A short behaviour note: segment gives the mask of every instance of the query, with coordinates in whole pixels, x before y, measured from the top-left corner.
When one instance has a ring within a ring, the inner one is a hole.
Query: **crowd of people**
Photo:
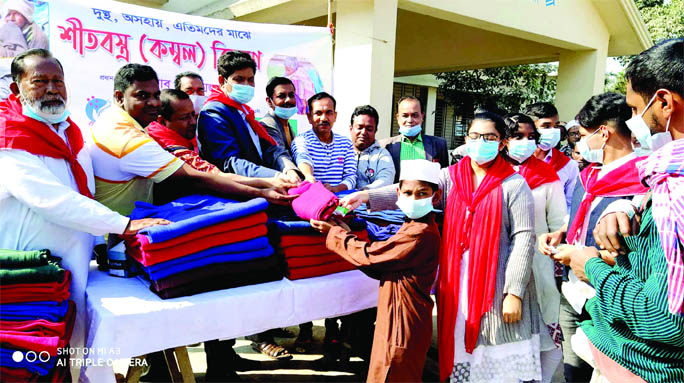
[[[327,236],[327,247],[381,282],[376,316],[344,317],[352,326],[375,327],[367,381],[420,381],[431,338],[433,298],[437,301],[440,381],[459,382],[550,382],[562,359],[567,382],[684,382],[684,274],[683,247],[684,103],[684,38],[665,41],[636,56],[626,69],[627,94],[606,93],[592,96],[567,124],[560,123],[558,110],[550,103],[532,104],[523,112],[477,109],[454,163],[449,163],[446,140],[423,133],[424,110],[420,100],[410,95],[397,100],[398,136],[376,141],[380,115],[372,105],[357,106],[350,118],[349,138],[333,130],[337,117],[335,96],[321,91],[308,99],[305,109],[311,129],[304,131],[289,122],[298,110],[296,85],[286,77],[272,77],[265,86],[269,111],[258,117],[248,105],[254,97],[256,62],[242,51],[226,51],[217,62],[218,85],[206,96],[203,79],[194,72],[179,73],[172,89],[160,89],[157,73],[148,65],[126,64],[115,73],[111,107],[98,118],[87,137],[68,116],[67,83],[61,63],[47,49],[31,49],[17,55],[11,64],[12,94],[0,103],[0,248],[19,250],[50,249],[71,272],[77,319],[71,342],[75,348],[84,346],[86,282],[95,239],[108,234],[133,234],[148,226],[169,224],[163,219],[129,220],[136,201],[163,204],[188,194],[211,193],[238,199],[264,198],[273,205],[288,205],[296,196],[287,191],[303,182],[321,182],[331,193],[343,193],[339,205],[352,211],[364,204],[369,211],[401,210],[407,220],[388,240],[372,242],[358,239],[341,220],[311,221],[311,225]],[[237,370],[246,362],[233,351],[234,340],[206,341],[207,381],[238,380]],[[276,343],[273,334],[288,334],[287,330],[275,329],[251,336],[256,350],[277,359],[290,357],[289,351]],[[326,345],[340,343],[337,319],[326,320]],[[312,340],[312,324],[301,324],[296,345],[305,345]],[[162,354],[152,354],[150,380],[163,362]]]

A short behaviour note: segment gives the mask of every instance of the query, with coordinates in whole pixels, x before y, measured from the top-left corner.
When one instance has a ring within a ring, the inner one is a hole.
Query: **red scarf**
[[[69,126],[65,132],[69,145],[51,128],[44,123],[23,115],[21,102],[15,95],[11,94],[9,98],[0,102],[0,148],[7,148],[23,150],[30,153],[68,161],[80,193],[85,196],[93,198],[88,187],[87,176],[81,165],[77,160],[77,156],[84,145],[84,141],[80,129],[68,118]]]
[[[554,148],[552,150],[552,155],[551,159],[549,163],[555,170],[557,172],[564,168],[566,164],[570,161],[570,158],[567,156],[562,152]]]
[[[241,110],[245,113],[245,118],[254,132],[261,138],[266,140],[273,145],[276,145],[275,140],[270,136],[266,130],[255,118],[255,113],[248,105],[239,103],[224,94],[224,93],[218,86],[214,85],[212,88],[212,92],[206,102],[217,101],[236,109]]]
[[[178,146],[192,150],[194,150],[194,146],[192,142],[175,131],[155,121],[146,126],[147,133],[160,145],[165,149]]]
[[[531,155],[531,157],[519,166],[519,174],[524,177],[531,191],[544,184],[554,182],[559,180],[557,173],[551,165]]]
[[[454,331],[458,309],[460,268],[462,255],[466,250],[470,249],[468,277],[468,314],[465,333],[465,346],[467,352],[472,353],[476,345],[480,329],[481,318],[492,306],[495,288],[501,226],[502,202],[502,181],[514,173],[513,169],[500,155],[491,167],[477,189],[473,190],[473,172],[469,157],[464,157],[458,164],[450,166],[449,170],[453,184],[447,200],[440,258],[438,301],[439,356],[440,380],[445,380],[451,372],[454,358]]]
[[[636,166],[636,162],[640,161],[644,158],[635,158],[606,174],[600,180],[596,180],[601,168],[597,168],[595,164],[591,164],[580,173],[581,181],[586,193],[573,220],[572,224],[567,232],[567,243],[573,244],[575,240],[579,238],[590,208],[592,203],[596,197],[620,197],[637,195],[646,193],[647,189],[641,182]]]

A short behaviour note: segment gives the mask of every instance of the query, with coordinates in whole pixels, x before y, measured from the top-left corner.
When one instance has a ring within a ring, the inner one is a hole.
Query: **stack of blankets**
[[[269,235],[279,255],[283,258],[286,265],[286,275],[288,279],[292,280],[316,277],[356,269],[353,265],[346,261],[338,255],[327,249],[325,244],[326,236],[313,229],[308,221],[302,221],[294,218],[269,219]],[[367,234],[364,220],[355,220],[350,223],[350,227],[355,235],[360,239],[368,241],[368,234]]]
[[[151,227],[140,231],[134,236],[124,238],[128,254],[140,264],[151,284],[151,290],[164,299],[190,295],[198,293],[278,280],[283,277],[282,266],[267,238],[267,217],[265,213],[269,203],[263,198],[240,202],[209,195],[190,195],[160,206],[139,202],[131,215],[131,219],[152,218],[165,218],[172,224]]]
[[[73,330],[76,308],[74,302],[69,300],[70,294],[71,273],[59,266],[60,258],[51,256],[48,250],[32,251],[23,251],[0,249],[0,377],[3,382],[19,382],[44,381],[59,382],[70,380],[68,353],[57,351],[67,346]]]

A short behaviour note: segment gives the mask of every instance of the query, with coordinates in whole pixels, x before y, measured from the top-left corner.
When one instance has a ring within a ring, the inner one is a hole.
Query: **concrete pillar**
[[[424,128],[425,134],[430,135],[434,135],[435,125],[435,117],[437,94],[437,88],[431,87],[427,87],[428,92],[427,99],[425,114]]]
[[[389,137],[391,129],[392,113],[392,91],[393,85],[397,11],[397,0],[365,0],[347,1],[336,1],[336,36],[334,56],[334,95],[338,102],[337,108],[338,118],[334,128],[336,132],[349,135],[348,127],[351,114],[356,106],[369,104],[377,109],[380,117],[377,139]]]
[[[563,51],[560,56],[558,72],[556,97],[555,104],[559,111],[561,120],[566,121],[572,120],[588,99],[592,96],[603,92],[605,76],[608,42],[607,37],[604,44],[596,50],[582,51]]]

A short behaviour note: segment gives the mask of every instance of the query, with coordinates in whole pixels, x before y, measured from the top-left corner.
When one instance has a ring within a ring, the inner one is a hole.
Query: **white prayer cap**
[[[580,126],[579,122],[576,120],[570,120],[566,125],[566,129],[568,130],[576,126]]]
[[[29,23],[33,23],[34,5],[26,0],[7,0],[4,6],[4,10],[3,15],[6,16],[9,11],[12,10],[16,11],[22,14],[26,18]]]
[[[435,184],[439,184],[439,177],[441,168],[439,163],[421,159],[418,160],[404,160],[400,162],[400,166],[401,170],[399,180],[412,180],[423,181]]]

